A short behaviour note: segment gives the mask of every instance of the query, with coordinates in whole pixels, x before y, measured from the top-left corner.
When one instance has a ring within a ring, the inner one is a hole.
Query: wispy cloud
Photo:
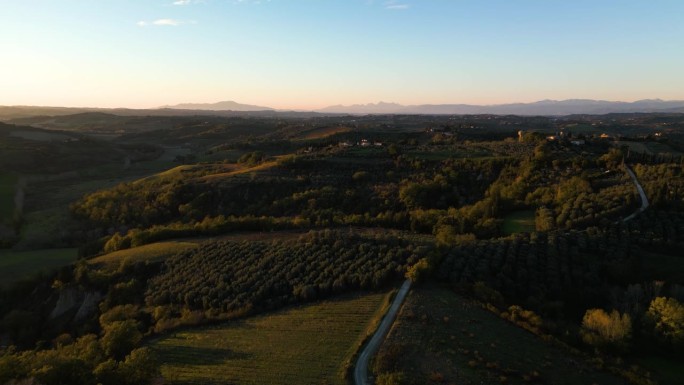
[[[196,24],[196,21],[186,21],[182,20],[172,19],[164,18],[166,19],[159,19],[152,21],[140,21],[136,23],[139,27],[156,26],[170,26],[174,27],[183,25],[192,24]]]
[[[204,0],[177,0],[172,2],[172,5],[182,6],[186,5],[195,4],[204,3]]]
[[[272,0],[234,0],[233,3],[234,4],[252,4],[259,5],[263,3],[267,3],[271,1]]]
[[[405,10],[410,8],[410,5],[406,3],[402,3],[395,1],[387,1],[383,3],[384,8],[390,10]]]

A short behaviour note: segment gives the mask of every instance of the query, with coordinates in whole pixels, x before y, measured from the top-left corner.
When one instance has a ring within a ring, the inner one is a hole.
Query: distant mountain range
[[[175,109],[209,111],[262,111],[275,110],[272,108],[238,103],[233,101],[223,101],[215,103],[186,103],[169,106],[162,106],[163,109]]]
[[[684,101],[666,101],[658,99],[641,100],[633,102],[621,102],[585,99],[572,99],[563,101],[546,100],[530,103],[520,103],[489,105],[445,104],[404,105],[384,102],[352,105],[348,106],[340,105],[331,106],[312,111],[323,114],[423,114],[430,115],[447,114],[451,115],[472,114],[521,115],[532,115],[555,116],[579,114],[593,114],[651,112],[684,112]],[[269,107],[242,104],[232,101],[223,101],[215,103],[187,103],[161,107],[165,109],[204,111],[233,111],[238,112],[277,111]]]
[[[326,115],[348,114],[355,115],[383,114],[463,115],[472,114],[562,116],[569,115],[599,115],[611,113],[684,113],[684,101],[668,101],[657,99],[623,102],[582,99],[572,99],[563,101],[547,100],[530,103],[521,103],[490,105],[446,104],[404,105],[384,102],[346,106],[338,105],[312,111],[293,111],[279,110],[268,107],[243,104],[232,101],[225,101],[214,103],[187,103],[161,107],[157,109],[95,108],[82,108],[27,106],[0,106],[0,121],[8,121],[39,116],[46,117],[98,112],[123,116],[190,116],[197,115],[240,116],[245,115],[254,116],[307,117]]]
[[[651,112],[684,112],[684,101],[666,101],[658,99],[646,100],[641,100],[633,102],[620,102],[584,99],[573,99],[564,101],[546,100],[530,103],[521,103],[490,105],[449,104],[431,105],[403,105],[385,102],[366,104],[360,104],[348,106],[336,105],[314,111],[321,113],[374,114],[485,114],[508,115],[537,115],[554,116],[580,114],[593,114]]]

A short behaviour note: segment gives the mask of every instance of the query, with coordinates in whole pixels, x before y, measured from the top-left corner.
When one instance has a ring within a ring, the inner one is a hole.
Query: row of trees
[[[168,306],[220,313],[228,313],[246,309],[253,311],[278,308],[284,305],[321,298],[351,290],[380,288],[404,274],[406,264],[416,260],[419,251],[399,240],[385,239],[371,239],[348,236],[341,232],[311,233],[296,241],[252,242],[216,242],[176,255],[165,262],[164,271],[149,282],[145,303],[154,306]]]

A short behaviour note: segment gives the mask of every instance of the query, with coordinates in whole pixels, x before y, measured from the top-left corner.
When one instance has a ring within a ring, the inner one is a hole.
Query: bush
[[[401,372],[395,372],[393,373],[383,373],[377,376],[375,384],[379,385],[398,385],[405,384],[405,375]]]
[[[657,297],[650,303],[649,308],[646,314],[646,323],[661,344],[669,348],[679,351],[684,350],[684,306],[674,298]]]
[[[610,314],[601,309],[588,309],[584,316],[580,333],[584,342],[599,349],[610,349],[625,350],[631,337],[632,326],[631,317],[627,314],[620,314],[617,310],[613,310]]]
[[[125,321],[115,321],[109,324],[104,327],[104,334],[101,340],[102,347],[107,355],[119,360],[124,358],[134,348],[139,344],[142,338],[142,334],[138,330],[136,321],[132,320],[127,320]]]

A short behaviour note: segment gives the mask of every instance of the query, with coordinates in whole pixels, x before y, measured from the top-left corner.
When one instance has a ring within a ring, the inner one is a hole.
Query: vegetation
[[[584,342],[598,348],[604,348],[625,349],[631,336],[632,328],[632,323],[629,314],[620,314],[617,310],[613,310],[610,314],[601,309],[589,309],[585,314],[582,323],[581,335]]]
[[[146,245],[134,248],[116,251],[89,260],[90,264],[103,265],[111,269],[116,270],[123,264],[133,264],[143,262],[156,262],[161,261],[177,253],[198,247],[198,244],[194,242],[175,241],[161,242]]]
[[[405,270],[404,264],[417,259],[417,253],[425,252],[405,245],[400,240],[367,239],[347,236],[339,232],[310,233],[293,242],[213,242],[192,250],[180,253],[166,261],[164,271],[150,281],[146,295],[146,303],[151,306],[166,306],[172,309],[184,308],[190,311],[201,311],[200,315],[239,314],[275,309],[297,302],[307,302],[352,290],[383,288]],[[165,318],[157,319],[158,330],[171,321]]]
[[[77,250],[72,248],[65,249],[55,249],[24,251],[16,251],[0,250],[0,286],[7,287],[12,284],[19,281],[29,279],[42,273],[47,275],[53,270],[73,263],[77,257]]]
[[[613,383],[614,377],[593,367],[600,367],[636,384],[667,383],[670,363],[682,361],[681,305],[684,301],[684,173],[684,119],[678,114],[637,114],[548,118],[504,116],[303,116],[299,114],[187,116],[126,116],[87,111],[72,116],[22,117],[13,123],[39,125],[60,131],[0,123],[0,211],[12,211],[14,174],[25,182],[22,216],[2,219],[0,261],[5,285],[0,294],[0,365],[0,384],[10,379],[48,385],[68,380],[70,384],[150,382],[160,373],[150,346],[179,365],[162,367],[184,379],[183,359],[202,377],[196,381],[213,382],[213,375],[227,375],[256,355],[222,359],[223,354],[237,352],[240,336],[252,322],[266,322],[264,314],[298,305],[327,306],[340,297],[355,301],[360,291],[385,290],[407,277],[414,281],[418,302],[408,301],[416,316],[403,315],[398,327],[409,341],[419,341],[408,354],[400,343],[389,344],[377,363],[379,383],[446,382],[564,382],[563,376],[576,382]],[[652,206],[627,220],[643,203],[625,166],[633,168]],[[192,363],[192,341],[213,359],[205,374]],[[534,348],[530,363],[508,351],[520,341]],[[344,358],[356,345],[358,333],[344,341]],[[228,335],[215,350],[207,335]],[[504,335],[483,336],[479,323]],[[575,364],[555,362],[565,353]],[[302,320],[302,331],[319,329]],[[35,249],[57,250],[56,258]],[[347,319],[338,313],[328,324]],[[296,322],[285,311],[282,322]],[[650,375],[635,364],[642,364],[654,371]],[[455,361],[464,373],[451,371]]]
[[[505,234],[512,234],[522,232],[532,232],[536,230],[535,221],[535,212],[528,210],[522,211],[517,211],[510,214],[503,218],[502,231]]]
[[[359,294],[351,296],[347,295],[337,299],[293,308],[216,326],[178,332],[151,342],[150,346],[158,355],[162,364],[161,371],[168,384],[264,384],[268,383],[289,384],[317,383],[346,384],[347,375],[353,355],[384,313],[384,307],[387,303],[387,296],[382,294]]]
[[[0,174],[0,223],[11,223],[14,215],[15,204],[14,200],[15,196],[15,187],[17,180],[16,176],[8,174]]]
[[[413,290],[409,295],[393,328],[375,359],[374,372],[390,384],[456,383],[462,384],[497,383],[524,384],[528,383],[573,384],[581,383],[622,384],[620,379],[596,369],[580,354],[570,352],[565,348],[544,340],[496,316],[477,303],[463,298],[448,290],[428,286]],[[525,354],[519,353],[523,346]]]

